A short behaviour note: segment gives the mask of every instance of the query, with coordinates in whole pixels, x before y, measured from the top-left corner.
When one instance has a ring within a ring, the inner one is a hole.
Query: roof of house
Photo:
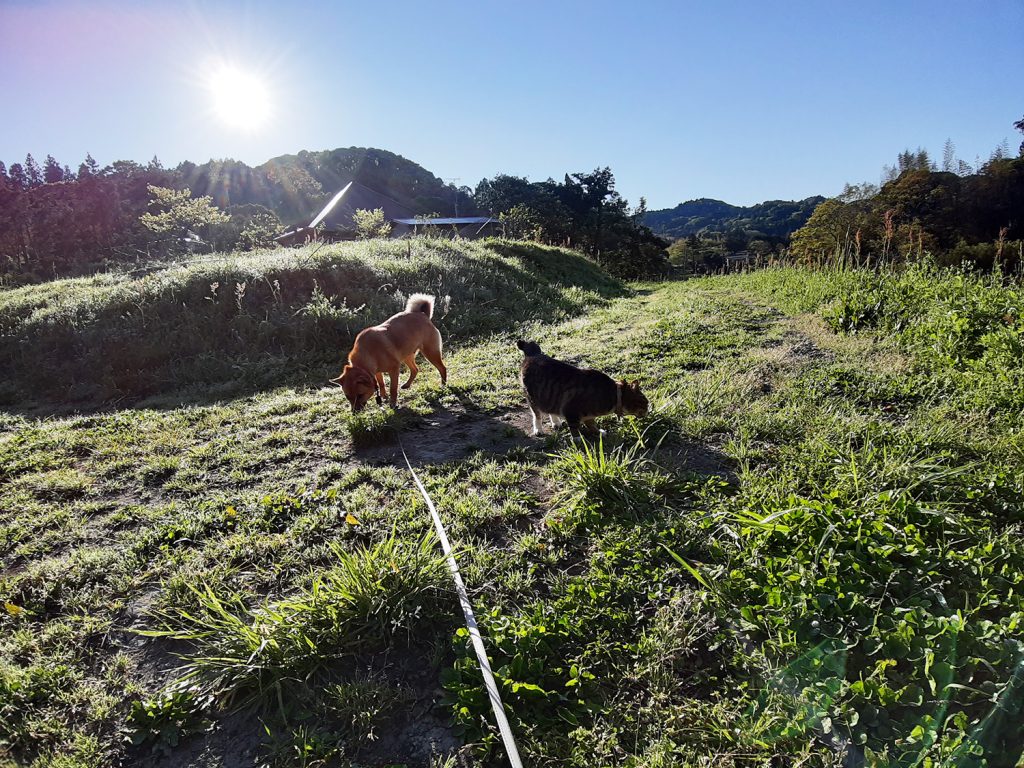
[[[350,229],[354,228],[353,215],[357,209],[369,210],[382,209],[387,220],[395,220],[414,216],[413,211],[400,203],[353,180],[342,189],[332,198],[309,224],[310,229],[322,224],[328,229]]]

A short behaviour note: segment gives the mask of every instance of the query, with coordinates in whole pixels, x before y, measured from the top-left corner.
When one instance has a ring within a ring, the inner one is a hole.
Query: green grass
[[[234,394],[261,388],[290,375],[298,380],[339,368],[356,332],[402,309],[407,295],[426,291],[438,297],[435,320],[448,343],[510,330],[508,321],[548,323],[579,314],[596,303],[626,293],[621,285],[576,252],[501,240],[453,243],[446,240],[418,239],[399,241],[372,241],[208,257],[183,265],[156,267],[147,273],[108,274],[58,281],[0,292],[0,354],[7,370],[0,397],[10,405],[36,400],[87,405],[191,390],[190,397]]]
[[[87,415],[0,418],[0,765],[146,764],[159,756],[196,754],[226,761],[243,742],[272,765],[378,764],[443,765],[458,751],[464,765],[500,764],[503,754],[426,510],[393,448],[397,430],[447,522],[523,756],[530,765],[840,765],[849,754],[875,765],[1017,765],[1022,753],[1024,570],[1021,411],[1013,406],[1021,361],[998,350],[1019,288],[958,274],[917,269],[894,275],[776,270],[726,277],[581,293],[559,251],[542,250],[513,257],[568,302],[553,314],[509,303],[490,328],[478,313],[448,345],[449,388],[425,369],[396,414],[384,409],[353,417],[337,390],[305,385],[278,369],[276,384],[217,402],[168,400]],[[584,442],[563,432],[532,440],[519,384],[516,334],[537,338],[549,353],[641,380],[653,406],[646,419],[603,420],[604,438]],[[488,265],[512,258],[494,243],[466,255]],[[443,734],[436,755],[422,745],[423,730]]]
[[[147,636],[189,642],[195,649],[188,654],[179,682],[197,686],[199,695],[226,705],[260,704],[285,706],[285,699],[294,700],[297,688],[304,691],[332,661],[405,640],[437,623],[444,624],[449,613],[441,608],[441,590],[445,573],[432,536],[425,536],[407,546],[392,535],[372,546],[349,552],[335,544],[330,550],[334,566],[310,574],[308,580],[295,595],[248,608],[245,595],[235,592],[222,597],[209,585],[188,588],[193,592],[187,608],[164,608],[151,614],[159,628],[143,632]]]

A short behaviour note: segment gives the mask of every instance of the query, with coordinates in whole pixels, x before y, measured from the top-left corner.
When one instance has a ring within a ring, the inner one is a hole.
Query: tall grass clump
[[[471,242],[420,239],[397,241],[378,240],[200,258],[183,264],[162,266],[144,274],[105,274],[14,289],[0,294],[0,356],[5,362],[4,399],[45,397],[68,401],[145,396],[202,384],[256,385],[273,377],[341,361],[358,331],[402,309],[409,293],[426,291],[439,297],[434,320],[448,342],[508,330],[510,323],[557,320],[579,314],[595,301],[625,293],[624,287],[578,253],[538,245],[493,240]]]
[[[219,595],[209,586],[192,587],[196,608],[188,610],[163,610],[154,614],[158,628],[142,632],[147,636],[164,637],[191,644],[192,650],[183,654],[184,666],[176,685],[190,685],[227,706],[280,701],[291,684],[307,682],[340,658],[379,649],[397,641],[408,642],[414,633],[437,625],[449,612],[444,607],[445,568],[432,535],[425,535],[417,542],[405,545],[393,534],[379,544],[349,552],[333,544],[334,567],[312,576],[309,583],[294,596],[250,607],[241,594]]]
[[[606,518],[636,517],[653,510],[674,487],[672,478],[663,472],[642,452],[643,444],[639,440],[628,447],[621,444],[606,448],[603,434],[594,443],[581,438],[553,456],[548,471],[559,487],[551,503],[552,509],[557,511],[552,523],[559,529],[573,530],[577,527],[598,524]]]

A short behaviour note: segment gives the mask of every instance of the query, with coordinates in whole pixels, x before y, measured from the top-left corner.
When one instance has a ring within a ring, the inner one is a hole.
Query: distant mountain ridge
[[[644,223],[659,235],[672,238],[680,238],[704,232],[724,232],[739,230],[750,233],[759,233],[775,238],[787,238],[795,231],[804,225],[817,205],[827,198],[820,196],[814,196],[798,201],[773,200],[747,207],[735,206],[720,200],[704,198],[684,202],[673,208],[651,211],[645,214]]]
[[[453,214],[457,204],[460,213],[475,213],[472,200],[464,191],[448,184],[418,164],[392,152],[374,148],[350,147],[319,151],[302,151],[277,157],[253,168],[233,159],[211,160],[198,166],[188,161],[178,166],[183,182],[196,195],[210,195],[217,206],[224,209],[242,205],[260,205],[272,210],[286,225],[306,222],[333,195],[351,181],[356,181],[419,213]]]

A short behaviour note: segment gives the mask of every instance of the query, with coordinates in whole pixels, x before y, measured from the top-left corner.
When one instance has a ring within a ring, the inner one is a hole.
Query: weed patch
[[[230,705],[282,704],[287,688],[308,681],[337,658],[384,646],[392,640],[409,640],[413,631],[441,619],[440,587],[443,582],[443,562],[434,551],[434,540],[426,535],[415,545],[403,545],[393,536],[373,546],[350,552],[334,546],[335,567],[313,576],[309,585],[295,596],[249,608],[238,593],[222,598],[210,588],[194,588],[196,608],[189,611],[160,610],[154,617],[160,627],[142,634],[194,643],[196,651],[186,656],[181,682],[195,682],[203,693]]]

